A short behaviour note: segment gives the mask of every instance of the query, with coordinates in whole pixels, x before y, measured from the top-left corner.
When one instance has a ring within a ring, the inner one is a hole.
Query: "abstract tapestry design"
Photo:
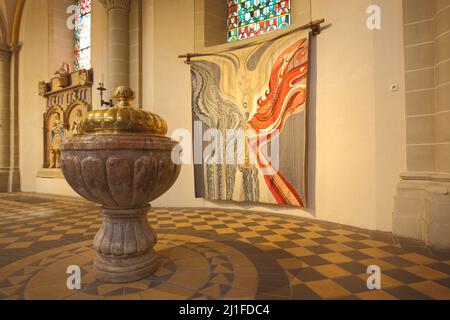
[[[195,58],[191,60],[193,117],[195,129],[200,127],[204,142],[193,145],[196,156],[204,161],[195,164],[196,196],[212,200],[219,200],[286,205],[301,207],[306,206],[305,193],[306,106],[309,63],[309,35],[306,31],[301,34],[297,33],[241,49]]]

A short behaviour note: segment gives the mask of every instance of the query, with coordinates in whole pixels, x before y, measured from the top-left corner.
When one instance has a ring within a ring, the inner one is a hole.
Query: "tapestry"
[[[300,207],[306,207],[306,172],[305,168],[306,140],[306,110],[309,63],[309,32],[300,32],[246,47],[211,55],[199,56],[191,59],[192,91],[192,102],[194,127],[194,149],[195,187],[196,197],[211,200],[217,200],[286,205]]]

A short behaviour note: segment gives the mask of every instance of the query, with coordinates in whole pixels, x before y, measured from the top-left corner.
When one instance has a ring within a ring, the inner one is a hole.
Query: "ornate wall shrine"
[[[80,122],[87,113],[92,110],[92,81],[93,77],[92,70],[84,70],[70,71],[68,64],[64,63],[60,69],[55,74],[50,82],[42,81],[39,84],[39,95],[46,99],[45,113],[43,115],[43,147],[44,151],[43,164],[43,169],[38,173],[38,177],[45,178],[63,178],[60,168],[61,144],[64,139],[79,133]]]

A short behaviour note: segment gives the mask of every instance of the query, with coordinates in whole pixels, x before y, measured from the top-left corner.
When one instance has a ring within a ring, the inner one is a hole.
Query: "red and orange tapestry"
[[[214,55],[198,57],[191,60],[193,117],[196,139],[201,135],[201,143],[194,143],[195,158],[203,160],[195,165],[196,196],[210,200],[238,201],[252,203],[262,203],[306,207],[305,161],[306,139],[306,107],[308,87],[309,55],[309,33],[294,34],[248,47]]]

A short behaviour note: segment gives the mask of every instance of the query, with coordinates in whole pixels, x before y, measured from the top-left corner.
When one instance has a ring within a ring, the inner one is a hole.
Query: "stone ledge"
[[[44,169],[39,170],[36,177],[38,178],[57,179],[64,179],[63,173],[62,173],[61,169],[49,169],[44,168]]]
[[[401,179],[408,181],[428,181],[445,182],[449,182],[450,184],[450,174],[446,174],[440,173],[438,174],[430,172],[406,172],[402,174],[401,175]]]
[[[423,241],[429,246],[441,249],[450,249],[450,183],[446,182],[439,182],[435,180],[403,180],[397,184],[397,193],[395,197],[395,205],[393,217],[393,231],[394,235]]]

